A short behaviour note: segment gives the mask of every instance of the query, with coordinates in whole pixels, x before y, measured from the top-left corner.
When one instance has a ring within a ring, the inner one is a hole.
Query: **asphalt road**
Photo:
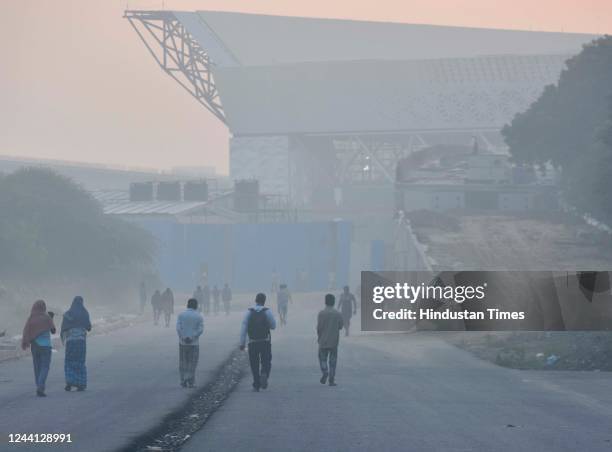
[[[539,372],[508,370],[479,360],[443,341],[439,335],[428,333],[379,335],[357,335],[341,339],[336,387],[320,385],[314,330],[316,311],[306,311],[297,319],[295,307],[290,313],[289,326],[273,335],[273,366],[269,390],[252,393],[250,377],[243,379],[238,388],[202,429],[185,444],[184,452],[217,451],[384,451],[390,450],[442,451],[612,451],[612,375],[605,373],[579,372]]]
[[[52,365],[47,384],[47,398],[36,398],[31,358],[0,362],[0,451],[31,450],[74,450],[85,452],[109,452],[127,444],[131,439],[157,425],[164,416],[185,403],[191,391],[180,387],[178,373],[178,344],[173,322],[170,328],[154,327],[151,321],[101,335],[90,336],[88,344],[88,390],[82,393],[64,391],[63,366],[63,348],[52,355]],[[207,319],[200,345],[200,358],[197,379],[201,385],[211,378],[216,370],[238,343],[239,326],[242,314],[232,313],[228,318],[223,315]],[[7,444],[7,433],[72,433],[73,444],[69,446],[19,445]]]

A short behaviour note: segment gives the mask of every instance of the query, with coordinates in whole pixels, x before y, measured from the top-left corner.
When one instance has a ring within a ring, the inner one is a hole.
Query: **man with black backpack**
[[[247,334],[249,339],[248,347],[249,359],[253,377],[253,387],[254,391],[258,392],[260,388],[266,389],[268,385],[268,380],[271,369],[271,336],[270,331],[276,328],[276,322],[272,313],[269,309],[265,307],[266,296],[262,293],[257,293],[255,300],[255,306],[248,309],[241,326],[240,341],[240,349],[245,350]]]

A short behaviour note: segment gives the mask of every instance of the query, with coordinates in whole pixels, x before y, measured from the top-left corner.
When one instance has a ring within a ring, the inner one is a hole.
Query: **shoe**
[[[36,393],[37,396],[40,397],[46,397],[46,395],[44,391],[42,390],[37,390]]]
[[[77,390],[78,392],[82,392],[85,391],[86,387],[84,386],[77,386]]]
[[[333,379],[330,379],[329,382],[329,386],[337,386],[337,385]]]
[[[326,372],[324,373],[323,374],[320,380],[321,385],[322,384],[325,384],[327,380],[328,376],[328,373]]]
[[[187,384],[189,388],[194,388],[195,386],[195,385],[194,381],[189,381]]]
[[[64,389],[66,390],[64,391],[70,392],[72,387],[70,384],[67,384]]]
[[[253,386],[253,392],[258,392],[260,391],[259,387],[255,386]]]
[[[268,376],[264,374],[261,377],[261,388],[263,389],[267,389],[268,385]]]
[[[183,380],[180,384],[182,388],[183,386],[183,388],[187,387],[187,383],[184,381]]]

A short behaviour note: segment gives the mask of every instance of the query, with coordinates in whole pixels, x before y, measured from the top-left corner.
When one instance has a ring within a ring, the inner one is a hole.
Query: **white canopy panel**
[[[215,77],[230,130],[236,135],[308,133],[412,131],[468,129],[499,129],[538,98],[545,86],[557,81],[566,60],[563,56],[509,56],[463,59],[412,61],[359,61],[335,63],[307,63],[281,66],[221,68],[216,71]]]
[[[499,129],[538,98],[546,85],[557,82],[566,60],[597,36],[580,34],[522,31],[274,16],[221,12],[171,12],[210,58],[215,89],[219,95],[225,121],[234,135],[265,135],[301,133],[362,132],[467,129]]]
[[[572,54],[579,52],[582,45],[592,40],[596,36],[584,34],[491,29],[364,21],[277,16],[224,12],[200,11],[195,13],[224,44],[242,65],[249,66],[307,62],[362,60],[410,60],[473,57],[492,55],[517,55]]]

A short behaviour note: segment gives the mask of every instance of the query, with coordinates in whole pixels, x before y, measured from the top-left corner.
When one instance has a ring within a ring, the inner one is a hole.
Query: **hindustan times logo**
[[[381,286],[374,286],[372,292],[372,301],[377,304],[393,300],[414,303],[421,299],[432,299],[445,302],[452,301],[460,304],[466,301],[481,300],[485,299],[487,283],[476,286],[450,286],[428,285],[424,283],[415,286],[407,283],[396,283],[395,285]]]

